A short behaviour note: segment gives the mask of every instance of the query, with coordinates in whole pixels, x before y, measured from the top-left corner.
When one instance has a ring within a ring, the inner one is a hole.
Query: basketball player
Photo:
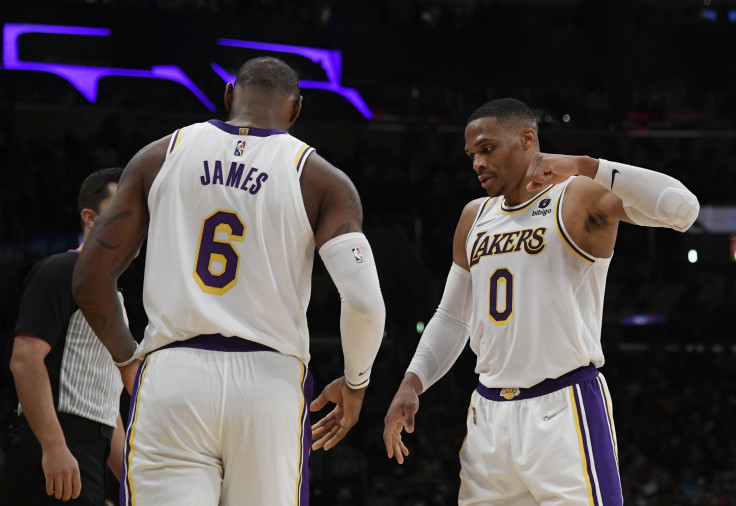
[[[402,429],[412,433],[420,395],[450,369],[468,340],[477,357],[476,369],[480,382],[472,394],[467,420],[467,437],[459,453],[461,463],[459,505],[621,505],[622,501],[611,402],[604,377],[597,370],[604,362],[600,340],[605,280],[620,221],[646,226],[667,227],[683,232],[691,226],[700,211],[697,199],[679,181],[657,172],[600,159],[540,153],[536,118],[526,105],[515,99],[499,99],[483,105],[470,116],[465,131],[465,148],[481,185],[490,196],[470,202],[462,212],[453,242],[453,262],[439,307],[424,332],[411,363],[385,417],[384,441],[388,455],[401,463],[409,453],[401,438]]]
[[[314,402],[313,410],[333,401],[338,406],[321,421],[314,447],[330,448],[339,442],[356,422],[384,328],[385,311],[371,248],[361,231],[362,207],[354,186],[344,174],[314,153],[314,149],[286,133],[301,112],[302,100],[295,70],[274,57],[247,60],[225,92],[225,105],[231,116],[228,122],[216,120],[187,126],[141,150],[126,167],[117,195],[96,226],[75,270],[74,293],[83,312],[110,352],[132,394],[121,505],[291,505],[308,503],[307,461],[312,437],[308,416],[312,382],[307,366],[310,357],[306,316],[315,246],[341,293],[341,327],[346,375],[332,382]],[[139,347],[123,324],[111,289],[148,233],[143,303],[150,321]]]

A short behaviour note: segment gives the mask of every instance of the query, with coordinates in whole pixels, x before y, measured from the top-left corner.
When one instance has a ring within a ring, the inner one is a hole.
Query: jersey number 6
[[[202,290],[207,293],[222,295],[236,285],[240,256],[233,246],[232,241],[243,242],[246,227],[238,215],[232,211],[218,210],[203,220],[193,276]]]
[[[489,318],[495,326],[502,326],[507,324],[513,313],[513,274],[506,268],[498,268],[489,279]]]

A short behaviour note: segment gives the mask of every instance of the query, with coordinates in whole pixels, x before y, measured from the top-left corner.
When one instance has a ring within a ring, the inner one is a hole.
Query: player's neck
[[[245,115],[232,116],[226,123],[236,126],[249,127],[267,129],[286,130],[283,124],[270,118],[265,118],[244,114]]]
[[[504,192],[503,196],[506,204],[507,205],[512,207],[528,201],[541,192],[546,190],[547,186],[537,191],[532,192],[526,191],[526,186],[529,181],[524,177],[519,185],[516,186],[508,192]]]
[[[258,94],[251,93],[244,96],[236,103],[231,111],[230,117],[227,123],[238,126],[247,126],[266,129],[274,129],[286,131],[289,127],[289,105],[290,103],[281,98],[275,99],[269,96],[265,96]]]

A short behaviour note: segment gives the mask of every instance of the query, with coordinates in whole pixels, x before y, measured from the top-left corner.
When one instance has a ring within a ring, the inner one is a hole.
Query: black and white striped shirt
[[[123,386],[120,375],[109,354],[87,323],[73,298],[71,287],[72,275],[78,256],[78,251],[70,251],[45,258],[37,263],[26,278],[15,333],[29,333],[49,343],[52,349],[45,359],[57,411],[75,415],[114,427],[119,409],[120,396]]]

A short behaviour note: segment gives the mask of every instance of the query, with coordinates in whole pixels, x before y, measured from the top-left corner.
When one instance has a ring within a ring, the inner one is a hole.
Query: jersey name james
[[[203,169],[204,173],[200,177],[200,181],[203,186],[210,185],[223,185],[240,189],[248,192],[253,195],[257,194],[261,187],[269,177],[267,173],[252,166],[247,172],[241,186],[241,181],[245,172],[245,164],[232,161],[225,181],[223,171],[223,162],[216,159],[211,175],[209,162],[205,160],[203,163]]]
[[[534,229],[529,228],[515,231],[494,234],[492,238],[488,235],[488,231],[481,231],[477,233],[472,247],[469,265],[472,266],[478,263],[483,256],[496,255],[519,252],[523,249],[527,254],[536,255],[543,251],[545,247],[544,236],[547,230],[546,226]]]

